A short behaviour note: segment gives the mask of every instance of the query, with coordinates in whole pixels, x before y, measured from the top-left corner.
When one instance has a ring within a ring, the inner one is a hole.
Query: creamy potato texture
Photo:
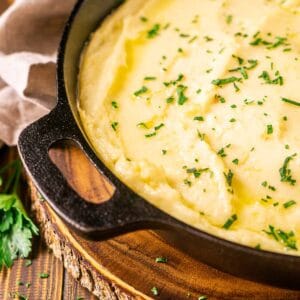
[[[79,77],[79,94],[78,105],[83,126],[89,140],[97,154],[118,177],[136,192],[161,209],[190,225],[220,237],[252,247],[290,254],[299,255],[300,239],[300,11],[300,0],[254,0],[250,1],[232,0],[147,0],[127,0],[117,11],[110,16],[92,36],[83,54]]]

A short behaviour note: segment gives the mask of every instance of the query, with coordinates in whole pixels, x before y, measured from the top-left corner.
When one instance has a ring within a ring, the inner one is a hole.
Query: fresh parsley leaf
[[[33,235],[38,235],[38,229],[30,219],[27,214],[17,193],[21,172],[21,161],[14,161],[0,169],[0,175],[7,175],[2,177],[8,179],[4,182],[3,180],[3,188],[0,194],[0,269],[4,266],[11,267],[14,260],[20,257],[25,259],[30,254],[32,247],[31,242]]]

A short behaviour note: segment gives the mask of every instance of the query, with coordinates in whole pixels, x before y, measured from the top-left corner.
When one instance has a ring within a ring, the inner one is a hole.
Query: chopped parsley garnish
[[[278,70],[275,74],[276,77],[273,79],[272,80],[268,72],[267,71],[263,71],[261,75],[257,78],[262,78],[265,82],[267,84],[281,85],[282,86],[284,82],[283,78],[280,74]]]
[[[172,80],[167,82],[163,82],[163,84],[167,87],[171,85],[175,85],[174,86],[178,84],[178,83],[184,79],[184,75],[181,73],[180,73],[177,78],[176,80]]]
[[[284,231],[280,229],[275,229],[274,226],[270,225],[269,226],[269,231],[265,230],[263,230],[265,233],[271,236],[277,241],[281,243],[288,248],[294,250],[298,250],[297,247],[297,243],[294,232],[293,231],[287,232]]]
[[[213,41],[213,38],[209,37],[210,36],[205,36],[204,38],[206,42],[210,42]]]
[[[231,227],[234,222],[237,221],[238,218],[236,214],[232,215],[225,223],[225,224],[221,227],[227,230]]]
[[[198,297],[198,300],[208,300],[208,297],[206,295],[202,295]]]
[[[297,204],[297,202],[293,200],[291,200],[289,201],[284,203],[283,206],[285,209],[286,209],[292,206]]]
[[[222,157],[226,157],[227,155],[225,152],[225,148],[227,148],[227,149],[231,147],[231,144],[229,144],[219,150],[217,153],[218,155]]]
[[[111,122],[111,127],[112,127],[114,131],[116,131],[119,124],[118,122],[113,122],[112,124]]]
[[[239,159],[234,159],[233,161],[232,159],[232,163],[233,163],[237,165],[239,164]]]
[[[243,78],[239,78],[234,76],[232,77],[221,79],[216,79],[211,82],[214,85],[221,87],[224,85],[236,82],[240,82],[242,79]]]
[[[249,77],[247,71],[247,70],[251,70],[253,69],[258,65],[258,61],[256,60],[248,60],[249,66],[241,66],[244,62],[244,59],[241,58],[236,56],[232,56],[237,59],[240,66],[236,68],[228,70],[230,71],[228,72],[240,72],[241,76],[245,79],[248,79]]]
[[[199,178],[204,172],[211,172],[209,168],[198,169],[196,168],[190,168],[185,171],[189,174],[193,174],[195,178]]]
[[[166,99],[167,104],[168,103],[170,103],[174,102],[175,98],[174,97],[170,97]]]
[[[154,127],[155,131],[157,131],[166,125],[163,124],[165,123],[162,123]]]
[[[148,134],[145,135],[146,138],[150,138],[151,137],[156,136],[157,133],[155,132]]]
[[[226,102],[225,98],[219,95],[215,95],[215,99],[216,99],[221,103],[225,103]]]
[[[154,260],[158,263],[167,263],[168,259],[165,257],[158,257]]]
[[[200,132],[201,131],[197,130],[197,134],[201,141],[202,139],[202,142],[205,138],[205,134]]]
[[[300,102],[295,101],[290,99],[285,98],[281,98],[282,101],[284,102],[298,106],[300,106]]]
[[[196,40],[197,40],[198,36],[195,36],[193,37],[187,42],[192,43]]]
[[[146,81],[152,81],[158,79],[156,77],[152,76],[147,76],[143,79]]]
[[[273,127],[270,123],[268,126],[267,124],[267,133],[268,135],[273,134]]]
[[[290,184],[291,185],[295,185],[296,181],[292,176],[291,171],[288,167],[289,164],[292,159],[293,161],[294,157],[298,154],[294,154],[291,156],[287,157],[284,161],[283,165],[279,170],[279,171],[281,178],[281,182],[286,182]]]
[[[136,125],[139,127],[142,127],[146,129],[149,129],[147,125],[143,122],[140,123]]]
[[[165,155],[167,154],[167,150],[163,149],[162,150],[162,154]]]
[[[227,24],[231,24],[233,19],[233,16],[232,15],[228,15],[227,17],[226,15],[226,22]]]
[[[142,16],[141,15],[140,20],[143,22],[147,22],[148,20],[146,17]]]
[[[160,28],[160,24],[156,24],[148,31],[147,36],[148,38],[152,38],[156,37],[159,33]]]
[[[134,94],[135,96],[139,96],[147,92],[148,90],[149,89],[145,86],[142,86],[139,90],[135,91]]]
[[[260,37],[260,32],[258,32],[253,36],[254,40],[250,42],[250,45],[255,46],[266,46],[266,48],[270,50],[273,49],[277,48],[281,46],[286,46],[290,45],[287,43],[287,38],[283,37],[278,37],[280,36],[275,37],[275,40],[271,42],[272,41],[267,41],[267,40]]]
[[[165,126],[164,123],[162,123],[154,127],[154,129],[155,131],[151,133],[145,135],[146,138],[149,138],[157,135],[157,131],[161,129],[161,128]],[[142,124],[144,123],[139,123]]]
[[[193,120],[198,121],[204,121],[204,117],[202,116],[196,116],[196,118],[195,116]]]
[[[227,175],[224,171],[224,174],[226,181],[227,182],[228,186],[232,186],[232,182],[234,174],[233,173],[229,168],[228,174]]]
[[[111,104],[113,108],[117,109],[118,107],[118,103],[116,101],[112,101]]]
[[[192,182],[190,180],[186,179],[184,180],[184,184],[188,185],[190,188],[192,186]]]
[[[187,87],[183,85],[179,85],[177,88],[178,101],[179,106],[180,105],[183,105],[188,99],[185,94],[185,92],[187,88]]]

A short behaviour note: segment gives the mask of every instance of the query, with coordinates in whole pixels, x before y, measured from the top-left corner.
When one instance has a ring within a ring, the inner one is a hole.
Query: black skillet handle
[[[153,228],[161,228],[168,224],[170,220],[168,216],[141,198],[129,189],[116,178],[103,164],[95,155],[88,145],[74,120],[69,107],[63,104],[58,104],[56,108],[48,115],[28,127],[21,133],[18,144],[20,154],[25,167],[42,195],[49,203],[54,210],[69,224],[80,233],[99,239],[110,237],[126,232],[138,229]],[[77,194],[70,186],[59,170],[53,163],[49,157],[48,151],[53,143],[62,139],[67,139],[75,141],[87,155],[102,174],[108,178],[115,187],[115,192],[111,199],[101,204],[93,204],[86,201]]]

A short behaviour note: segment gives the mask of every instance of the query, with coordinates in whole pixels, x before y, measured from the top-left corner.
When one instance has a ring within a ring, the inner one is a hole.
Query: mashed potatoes
[[[250,1],[232,0],[148,0],[127,0],[117,11],[110,16],[93,35],[83,54],[79,77],[79,94],[78,105],[83,126],[89,140],[97,154],[116,175],[132,189],[159,208],[190,225],[223,238],[253,247],[295,255],[299,255],[300,239],[300,0],[254,0]]]

